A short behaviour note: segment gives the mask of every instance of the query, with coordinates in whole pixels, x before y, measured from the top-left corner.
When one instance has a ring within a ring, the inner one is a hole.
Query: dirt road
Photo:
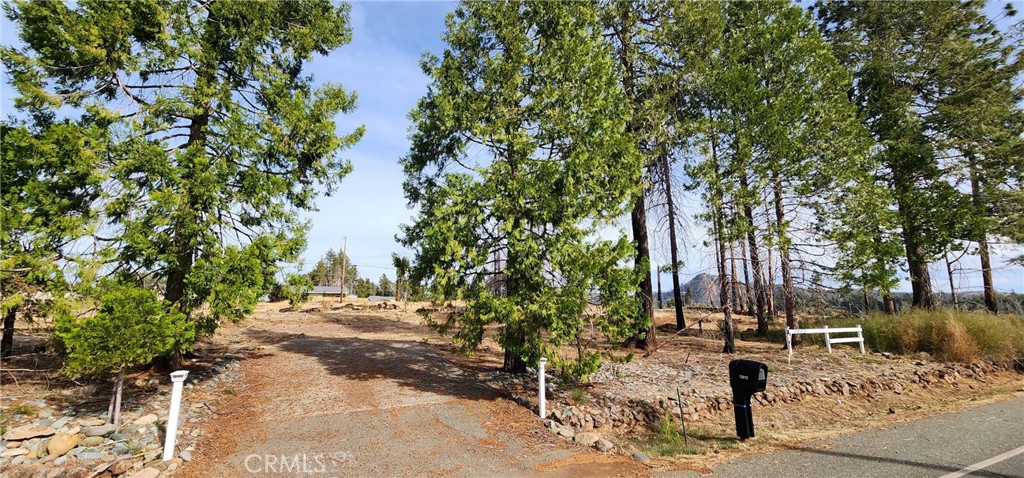
[[[221,412],[198,443],[192,462],[186,463],[179,476],[193,477],[290,476],[298,477],[351,476],[647,476],[648,468],[625,457],[602,454],[564,442],[538,426],[537,419],[527,410],[493,394],[468,377],[478,371],[455,365],[422,341],[425,331],[417,325],[375,316],[369,317],[302,314],[304,322],[255,318],[239,335],[260,345],[256,356],[245,361],[233,395],[224,397],[218,408]]]

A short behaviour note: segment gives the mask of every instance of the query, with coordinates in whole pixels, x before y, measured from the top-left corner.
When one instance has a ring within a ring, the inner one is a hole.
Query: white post
[[[539,387],[538,395],[539,403],[539,414],[542,419],[546,417],[546,400],[545,377],[545,367],[547,359],[542,357],[539,361],[538,375]]]
[[[858,334],[860,350],[861,354],[865,353],[864,339],[863,338],[861,325],[857,325],[857,334]]]
[[[791,335],[790,329],[788,326],[785,328],[785,332],[786,344],[789,356],[791,359],[792,354]]]
[[[173,459],[178,423],[180,412],[180,405],[182,397],[183,387],[183,383],[188,374],[188,370],[179,370],[170,374],[172,382],[172,387],[171,402],[166,430],[166,435],[162,461],[168,461]]]
[[[827,348],[828,353],[832,353],[832,349],[829,332],[828,331],[828,326],[826,325],[824,326],[825,332],[825,336]]]

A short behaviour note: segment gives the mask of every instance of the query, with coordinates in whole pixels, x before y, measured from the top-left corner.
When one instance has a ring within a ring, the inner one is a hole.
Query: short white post
[[[183,390],[183,383],[188,374],[188,370],[179,370],[170,374],[172,382],[172,386],[171,401],[168,420],[166,428],[166,435],[162,459],[164,461],[168,461],[173,459],[181,402]]]
[[[539,361],[538,373],[539,389],[538,393],[539,405],[539,414],[542,419],[546,417],[546,399],[545,376],[545,368],[547,359],[542,357]]]
[[[864,339],[863,338],[861,325],[857,325],[857,333],[859,341],[860,350],[861,354],[865,353]]]
[[[785,332],[786,344],[789,356],[791,359],[792,353],[792,346],[791,339],[792,341],[790,329],[788,326],[785,328]]]
[[[832,349],[830,337],[828,330],[829,327],[826,324],[824,327],[825,331],[825,333],[824,331],[826,341],[827,349],[828,353],[832,353]]]

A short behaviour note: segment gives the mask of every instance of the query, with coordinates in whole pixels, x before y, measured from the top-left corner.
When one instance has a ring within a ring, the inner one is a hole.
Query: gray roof
[[[328,295],[340,295],[342,289],[338,286],[314,286],[310,292],[311,294]]]

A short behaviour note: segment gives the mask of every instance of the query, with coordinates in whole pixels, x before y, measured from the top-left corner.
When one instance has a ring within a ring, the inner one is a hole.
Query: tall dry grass
[[[914,310],[894,316],[879,314],[870,315],[862,322],[865,340],[868,346],[878,351],[905,354],[925,352],[940,360],[967,363],[982,360],[1006,362],[1018,361],[1024,364],[1024,316],[1006,314],[996,315],[983,312],[965,312],[948,309],[941,309],[932,311]]]

